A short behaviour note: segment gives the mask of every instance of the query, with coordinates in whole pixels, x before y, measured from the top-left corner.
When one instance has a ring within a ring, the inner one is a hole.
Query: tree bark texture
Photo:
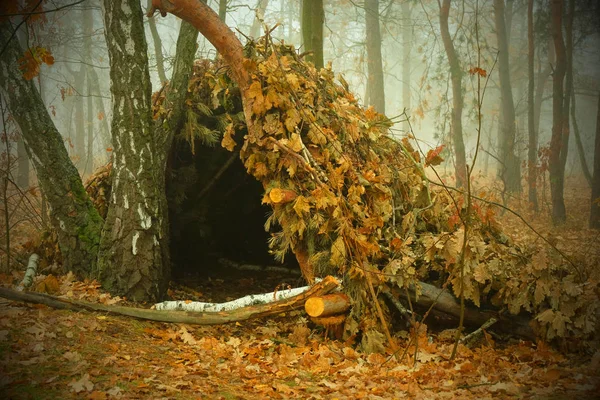
[[[110,75],[113,110],[111,129],[113,148],[113,165],[111,173],[112,190],[99,251],[97,275],[104,288],[114,294],[123,295],[134,301],[158,300],[165,291],[169,275],[168,244],[166,235],[167,217],[164,177],[161,160],[157,146],[151,112],[151,86],[148,68],[147,50],[141,6],[138,0],[104,0],[105,33],[111,67]]]
[[[537,161],[538,137],[535,125],[535,103],[534,89],[535,85],[534,76],[534,59],[535,49],[534,45],[533,14],[533,0],[529,0],[527,12],[528,30],[528,121],[528,194],[529,202],[537,214],[539,210],[537,195]]]
[[[501,134],[499,139],[500,149],[500,157],[501,165],[498,167],[503,169],[503,174],[507,190],[511,192],[521,192],[520,177],[520,163],[515,151],[516,130],[515,129],[515,111],[511,84],[508,45],[508,39],[506,27],[504,0],[494,0],[494,15],[499,53],[498,58],[498,67],[500,86],[502,117],[500,122],[501,126],[500,130]]]
[[[598,101],[598,106],[595,139],[594,156],[592,189],[591,202],[591,208],[589,226],[594,229],[600,229],[600,95]]]
[[[33,82],[25,80],[18,68],[17,61],[24,53],[17,40],[9,39],[13,29],[6,20],[0,26],[0,43],[7,43],[6,51],[0,63],[0,84],[5,90],[10,111],[20,128],[29,156],[35,168],[40,186],[51,207],[51,219],[58,236],[58,240],[66,269],[74,272],[80,276],[88,276],[95,266],[102,225],[102,219],[87,196],[80,177],[69,157],[61,136],[49,115],[39,93],[34,86]]]
[[[466,159],[462,125],[463,100],[462,81],[462,70],[460,64],[449,30],[448,22],[450,6],[451,0],[444,0],[440,10],[440,26],[442,39],[447,57],[449,62],[452,86],[452,92],[453,100],[452,109],[451,128],[455,157],[455,169],[456,183],[458,187],[463,187],[466,179]]]
[[[566,52],[562,32],[562,12],[563,4],[562,0],[552,0],[551,7],[551,18],[552,34],[556,57],[556,63],[553,75],[553,118],[552,133],[550,145],[549,168],[552,208],[552,219],[554,224],[558,225],[566,222],[566,211],[564,201],[564,167],[561,161],[563,126],[563,108],[564,90],[563,86],[566,69]]]
[[[365,0],[366,36],[367,59],[368,73],[369,103],[374,106],[375,110],[383,114],[385,113],[385,99],[383,67],[381,48],[381,38],[379,18],[379,0]]]
[[[324,13],[323,0],[303,0],[302,5],[302,31],[304,50],[308,52],[312,52],[312,54],[307,55],[306,59],[314,64],[317,69],[323,68],[324,64],[323,49],[323,35]]]

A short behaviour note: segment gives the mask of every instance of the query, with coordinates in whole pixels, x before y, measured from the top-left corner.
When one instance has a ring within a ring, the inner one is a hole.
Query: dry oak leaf
[[[446,145],[441,145],[433,149],[429,150],[427,154],[425,162],[425,166],[434,166],[438,165],[445,160],[440,156],[440,154],[443,150],[445,146]]]
[[[77,381],[73,381],[69,383],[70,388],[71,386],[71,391],[78,393],[85,391],[89,392],[93,390],[94,386],[94,384],[90,381],[89,376],[89,374],[85,374]]]

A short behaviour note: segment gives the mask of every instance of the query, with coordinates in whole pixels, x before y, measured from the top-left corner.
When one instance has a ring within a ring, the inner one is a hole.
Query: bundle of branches
[[[245,48],[246,66],[252,78],[250,89],[252,122],[261,128],[245,131],[239,115],[227,126],[221,144],[230,151],[238,150],[248,173],[261,182],[265,190],[263,202],[272,206],[273,212],[264,225],[267,230],[273,230],[270,249],[281,260],[290,249],[295,255],[307,280],[312,281],[314,276],[334,272],[343,277],[345,290],[352,299],[353,307],[345,326],[347,336],[362,332],[362,344],[368,350],[378,350],[387,332],[388,312],[377,296],[385,286],[405,288],[436,276],[439,286],[450,285],[453,291],[478,306],[485,300],[516,314],[522,309],[534,313],[545,338],[572,336],[582,337],[596,332],[597,303],[597,284],[589,284],[590,277],[563,260],[552,249],[547,252],[513,243],[498,229],[490,204],[475,201],[469,216],[462,193],[453,194],[446,188],[433,190],[423,168],[438,162],[435,152],[423,160],[407,138],[396,140],[388,133],[393,121],[369,108],[362,108],[341,76],[336,82],[330,66],[318,71],[309,63],[304,62],[290,46],[273,44],[268,35],[257,41],[249,41]],[[225,69],[206,73],[215,105],[227,108],[238,94]],[[466,223],[470,226],[466,243],[463,232]]]

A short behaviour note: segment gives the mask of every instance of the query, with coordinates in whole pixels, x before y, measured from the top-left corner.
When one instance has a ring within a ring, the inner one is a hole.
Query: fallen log
[[[329,295],[310,297],[305,304],[305,310],[310,317],[326,317],[343,313],[350,308],[350,300],[348,296],[342,293],[327,294]]]
[[[290,298],[298,295],[308,290],[311,286],[304,286],[299,288],[287,289],[268,293],[248,295],[238,299],[224,303],[191,302],[186,300],[172,301],[165,301],[154,305],[152,309],[170,311],[216,312],[229,311],[252,305],[271,303],[275,301]]]
[[[410,297],[412,304],[425,309],[428,309],[433,306],[433,310],[458,318],[460,317],[461,309],[459,301],[447,290],[438,288],[424,282],[417,283],[421,289],[418,298],[416,295],[414,286],[407,291],[392,289],[393,296],[399,297],[407,301],[407,293]],[[500,331],[513,334],[522,338],[529,340],[535,340],[536,336],[529,324],[529,319],[525,317],[516,315],[502,315],[498,312],[487,310],[483,310],[465,305],[464,316],[466,325],[475,326],[480,326],[484,324],[492,318],[497,320],[496,326]]]
[[[271,316],[297,309],[302,308],[308,298],[329,293],[340,284],[336,278],[329,276],[299,295],[272,303],[253,305],[229,311],[217,312],[204,312],[200,313],[181,311],[163,311],[120,306],[110,306],[82,301],[63,298],[40,293],[31,293],[21,292],[6,288],[0,288],[0,296],[12,300],[41,304],[54,308],[81,311],[103,312],[115,315],[128,316],[140,319],[162,322],[202,325],[213,325],[241,321],[255,318]]]

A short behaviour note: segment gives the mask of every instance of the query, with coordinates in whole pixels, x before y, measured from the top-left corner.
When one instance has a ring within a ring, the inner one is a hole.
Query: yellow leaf
[[[288,145],[293,151],[298,153],[299,152],[303,149],[303,145],[300,137],[301,136],[296,133],[292,133],[290,141],[289,139]]]
[[[298,216],[302,216],[303,213],[309,213],[310,211],[310,204],[307,198],[303,196],[298,196],[295,201],[293,208],[296,212]]]
[[[293,132],[295,131],[295,127],[297,126],[301,119],[296,109],[292,108],[291,108],[286,111],[286,115],[285,124],[286,128],[289,132]]]
[[[340,235],[332,245],[331,250],[330,262],[333,266],[337,267],[341,267],[345,264],[346,256],[346,250],[344,241],[342,236]]]
[[[226,128],[221,144],[221,145],[229,151],[233,151],[236,145],[236,143],[233,138],[235,131],[233,127],[233,124],[229,124]]]
[[[299,89],[300,88],[300,84],[298,80],[298,78],[296,74],[289,73],[287,74],[286,75],[286,80],[292,90],[295,91]]]

